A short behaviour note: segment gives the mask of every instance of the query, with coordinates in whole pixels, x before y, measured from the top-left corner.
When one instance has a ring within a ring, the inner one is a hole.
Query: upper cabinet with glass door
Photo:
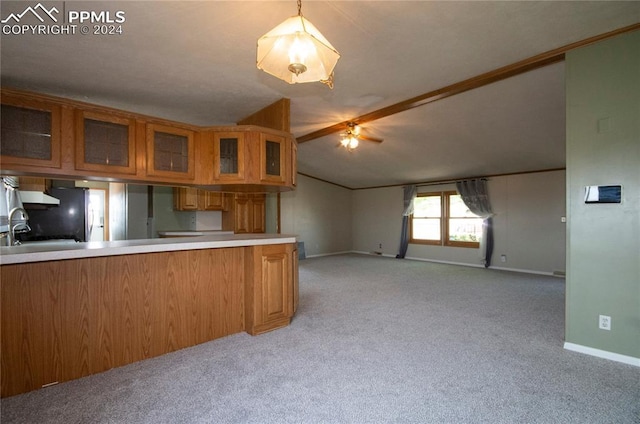
[[[286,158],[287,146],[285,142],[285,138],[281,136],[266,133],[262,133],[260,140],[260,181],[266,183],[286,183]]]
[[[283,191],[295,187],[295,175],[292,174],[296,168],[295,164],[297,150],[294,139],[289,133],[262,127],[246,125],[239,125],[235,127],[210,127],[213,134],[213,184],[223,190],[227,187],[230,191],[247,192]],[[243,185],[249,189],[243,189],[240,185]]]
[[[76,113],[76,135],[75,168],[79,170],[104,172],[111,175],[116,174],[132,175],[136,173],[136,156],[135,119],[107,113],[79,110]]]
[[[155,124],[147,124],[146,140],[147,154],[147,176],[164,177],[191,180],[195,179],[195,132],[191,130],[170,126]]]
[[[61,107],[53,102],[8,93],[3,91],[1,111],[1,123],[0,148],[2,168],[6,170],[11,169],[14,164],[23,167],[33,167],[60,168],[61,164]]]
[[[245,133],[240,131],[232,132],[214,132],[214,179],[222,183],[242,183],[245,178]]]
[[[217,192],[260,193],[287,191],[295,188],[296,158],[296,141],[289,132],[255,125],[201,127],[56,97],[1,88],[2,100],[0,150],[1,158],[0,175],[28,175],[48,177],[165,184]]]

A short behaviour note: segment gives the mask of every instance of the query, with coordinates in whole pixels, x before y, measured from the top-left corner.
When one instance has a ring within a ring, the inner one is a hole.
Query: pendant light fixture
[[[290,84],[312,82],[323,82],[333,89],[333,70],[338,60],[340,55],[324,36],[317,29],[314,25],[302,16],[301,9],[301,0],[297,0],[298,15],[289,18],[258,39],[257,46],[257,67],[262,70]]]

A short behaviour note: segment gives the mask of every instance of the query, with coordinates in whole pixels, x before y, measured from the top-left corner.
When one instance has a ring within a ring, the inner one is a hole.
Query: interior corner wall
[[[569,52],[566,56],[567,122],[567,205],[569,214],[567,252],[566,343],[632,358],[640,358],[640,31],[635,31]],[[622,185],[621,204],[584,204],[584,188],[591,185]],[[599,329],[599,315],[611,316],[611,330]]]
[[[560,220],[565,214],[565,172],[561,170],[489,178],[488,189],[494,213],[494,249],[492,267],[496,268],[546,274],[561,273],[565,271],[566,244],[565,239],[566,227]],[[402,187],[378,188],[353,191],[353,250],[367,253],[380,251],[384,256],[395,256],[399,249],[403,195]],[[410,244],[406,258],[461,264],[482,267],[478,249]],[[455,184],[420,186],[419,192],[455,190]],[[505,255],[505,262],[500,262],[501,255]]]
[[[379,252],[386,256],[391,256],[395,257],[399,249],[403,207],[403,187],[389,187],[383,188],[357,190],[353,192],[353,250],[363,253]]]
[[[352,205],[351,190],[298,174],[296,190],[281,193],[281,233],[297,235],[299,242],[304,242],[306,256],[316,256],[350,251],[352,244]]]

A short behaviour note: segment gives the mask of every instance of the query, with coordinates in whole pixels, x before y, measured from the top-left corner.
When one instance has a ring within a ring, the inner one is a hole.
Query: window
[[[482,233],[483,219],[472,213],[464,203],[460,195],[456,191],[450,192],[426,193],[419,194],[414,201],[414,212],[411,218],[411,243],[478,248]]]

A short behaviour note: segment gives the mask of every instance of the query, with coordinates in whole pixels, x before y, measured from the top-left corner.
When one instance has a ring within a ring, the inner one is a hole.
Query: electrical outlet
[[[500,256],[500,258],[501,262],[505,263],[507,260],[506,254],[505,256],[504,254]]]
[[[379,243],[379,248],[382,249],[382,243]]]
[[[603,315],[599,315],[599,328],[605,330],[611,330],[611,317],[609,316]]]

